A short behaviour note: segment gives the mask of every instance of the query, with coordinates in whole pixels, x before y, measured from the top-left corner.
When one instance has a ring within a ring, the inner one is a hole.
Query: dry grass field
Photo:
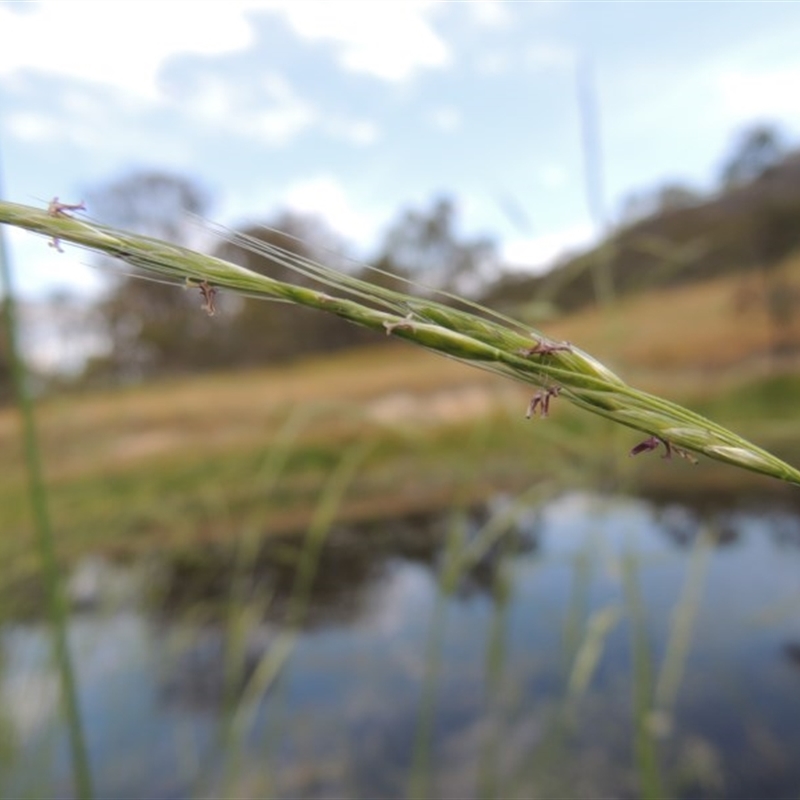
[[[523,419],[531,389],[406,345],[393,343],[261,370],[181,379],[122,390],[57,396],[40,403],[38,419],[53,516],[63,552],[103,545],[123,550],[154,546],[167,533],[178,540],[221,535],[246,523],[265,531],[299,528],[312,516],[321,488],[342,457],[361,441],[370,445],[363,467],[342,500],[345,517],[360,518],[428,510],[454,502],[472,502],[499,490],[517,491],[554,476],[568,483],[603,480],[624,487],[648,484],[695,488],[704,481],[716,490],[753,485],[758,491],[774,482],[721,465],[666,463],[657,458],[628,459],[627,454],[636,436],[559,403],[547,421]],[[611,308],[578,313],[544,326],[548,337],[568,340],[604,361],[631,383],[695,407],[791,461],[800,453],[794,390],[800,391],[797,364],[786,354],[777,359],[769,354],[775,341],[800,343],[800,321],[792,319],[778,329],[764,308],[770,285],[753,276],[728,278],[625,298]],[[29,525],[17,414],[10,408],[0,412],[0,527],[4,532],[0,549],[8,558],[26,552]],[[789,294],[800,289],[800,260],[788,261],[771,280]]]

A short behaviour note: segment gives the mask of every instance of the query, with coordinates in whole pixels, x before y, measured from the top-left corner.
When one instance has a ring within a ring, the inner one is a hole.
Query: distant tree
[[[770,351],[774,358],[798,351],[792,332],[792,324],[800,304],[800,297],[787,280],[785,273],[775,269],[788,254],[800,248],[800,205],[796,192],[765,189],[759,193],[748,222],[748,228],[754,266],[760,270],[765,289],[763,296],[764,307],[770,322]],[[740,135],[737,147],[721,172],[723,185],[728,188],[738,187],[769,174],[779,177],[783,168],[784,174],[790,176],[789,148],[781,131],[774,125],[760,123],[746,130]],[[795,180],[789,179],[789,186],[796,185]]]
[[[765,310],[770,321],[771,354],[775,359],[798,352],[798,344],[793,330],[800,306],[800,295],[792,283],[789,273],[778,268],[788,255],[800,251],[800,197],[774,195],[764,197],[754,211],[751,222],[751,238],[755,265],[760,269],[765,289],[763,296]]]
[[[109,346],[107,355],[93,359],[87,367],[87,377],[98,381],[125,382],[163,374],[197,369],[220,362],[223,358],[218,332],[200,307],[202,300],[198,291],[166,286],[135,273],[114,280],[106,296],[95,309]],[[190,214],[206,214],[209,202],[206,193],[188,178],[160,172],[138,172],[91,191],[86,198],[92,214],[102,221],[180,244],[190,244]]]
[[[231,364],[260,364],[291,359],[303,354],[331,351],[369,342],[382,341],[374,333],[357,327],[333,316],[283,303],[244,298],[232,318],[228,321]],[[278,247],[295,255],[342,269],[349,268],[344,242],[318,218],[284,211],[265,225],[250,225],[240,232],[259,242]],[[326,288],[277,259],[241,245],[227,243],[216,252],[221,257],[264,275],[295,284]]]
[[[133,226],[137,232],[181,244],[186,243],[190,235],[189,214],[203,215],[207,213],[210,205],[210,199],[206,191],[187,177],[159,171],[139,171],[88,191],[87,197],[93,215],[110,224]]]
[[[776,126],[766,123],[759,123],[741,132],[739,136],[733,152],[723,166],[721,177],[723,188],[734,188],[759,178],[784,158],[787,153],[787,146],[781,133]]]
[[[457,207],[450,197],[437,198],[428,211],[406,210],[390,228],[384,239],[375,262],[389,272],[409,277],[433,288],[462,293],[474,291],[478,284],[486,279],[497,264],[496,246],[492,240],[482,237],[469,240],[462,240],[456,231]]]

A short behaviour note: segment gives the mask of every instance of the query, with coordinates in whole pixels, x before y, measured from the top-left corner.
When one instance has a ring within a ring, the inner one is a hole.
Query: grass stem
[[[60,578],[48,506],[47,491],[43,477],[41,454],[32,399],[26,377],[26,372],[17,337],[17,310],[9,257],[2,232],[0,228],[0,290],[4,294],[3,315],[13,387],[21,419],[24,455],[28,480],[28,490],[50,622],[52,627],[53,645],[56,667],[60,678],[62,711],[67,724],[72,768],[76,794],[82,800],[89,800],[92,796],[91,773],[78,700],[75,676],[69,648],[67,628],[67,606]]]

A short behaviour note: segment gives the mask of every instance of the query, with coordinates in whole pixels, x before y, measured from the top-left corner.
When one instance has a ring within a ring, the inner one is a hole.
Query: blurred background
[[[21,358],[35,417],[60,581],[53,582],[31,509],[21,415],[14,397],[9,335],[0,338],[0,796],[11,797],[786,797],[800,793],[800,507],[797,488],[723,464],[627,455],[640,438],[554,400],[548,420],[525,420],[531,390],[305,309],[220,293],[210,317],[198,293],[144,279],[112,261],[7,228]],[[88,217],[200,249],[285,281],[303,278],[226,238],[208,219],[336,268],[412,292],[458,294],[592,353],[632,384],[697,409],[796,466],[800,464],[800,105],[800,6],[791,3],[329,2],[0,2],[0,158],[3,199],[31,205],[85,200]]]

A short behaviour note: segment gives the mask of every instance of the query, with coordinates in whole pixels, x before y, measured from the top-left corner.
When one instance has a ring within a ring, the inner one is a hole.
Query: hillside
[[[702,203],[653,215],[612,232],[608,240],[598,247],[568,259],[543,276],[509,276],[489,292],[482,302],[494,308],[515,309],[522,298],[552,302],[560,311],[572,311],[595,301],[597,276],[605,274],[614,296],[621,296],[654,288],[701,281],[724,275],[768,271],[800,245],[800,152],[795,152],[745,185],[723,192]]]

